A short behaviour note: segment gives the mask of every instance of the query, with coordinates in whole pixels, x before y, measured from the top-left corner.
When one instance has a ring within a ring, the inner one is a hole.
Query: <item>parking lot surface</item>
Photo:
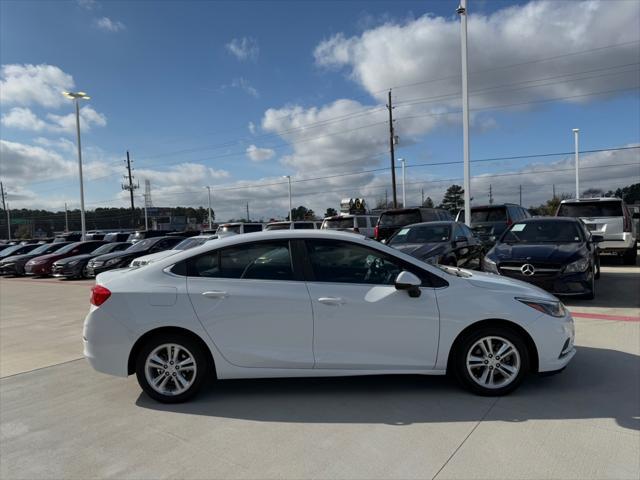
[[[89,282],[62,282],[52,279],[0,279],[0,478],[395,478],[549,478],[638,479],[640,475],[640,267],[623,267],[613,260],[604,265],[595,301],[565,300],[575,318],[578,353],[566,371],[552,377],[530,377],[515,393],[503,398],[481,398],[463,391],[449,378],[414,376],[223,381],[212,385],[192,403],[171,406],[155,403],[142,394],[134,378],[118,379],[94,372],[82,357],[81,324],[88,308]]]

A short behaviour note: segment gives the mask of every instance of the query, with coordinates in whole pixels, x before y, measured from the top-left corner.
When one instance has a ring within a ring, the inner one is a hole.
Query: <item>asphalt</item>
[[[225,381],[209,385],[203,395],[187,405],[168,406],[155,403],[141,393],[134,378],[118,379],[94,372],[82,357],[80,328],[87,309],[90,282],[63,282],[53,279],[0,279],[0,416],[0,478],[128,478],[244,478],[368,478],[640,479],[640,267],[624,267],[613,261],[604,267],[595,301],[565,301],[576,317],[578,353],[565,372],[549,377],[531,377],[512,395],[498,399],[471,396],[446,377],[391,376],[321,379],[292,379]]]

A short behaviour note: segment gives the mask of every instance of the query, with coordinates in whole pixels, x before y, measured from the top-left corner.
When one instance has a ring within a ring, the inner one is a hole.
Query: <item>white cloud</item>
[[[6,114],[2,115],[1,122],[5,127],[38,132],[42,131],[74,133],[76,128],[76,118],[74,113],[70,113],[66,115],[60,115],[49,113],[46,115],[47,121],[41,119],[28,108],[18,107],[14,107]],[[82,131],[89,131],[92,127],[97,126],[102,127],[107,125],[107,119],[103,114],[99,113],[89,106],[85,106],[80,109],[80,120]]]
[[[249,81],[242,77],[240,77],[232,80],[232,81],[230,86],[234,88],[238,88],[242,90],[248,94],[256,98],[259,98],[259,93],[256,88],[251,85]]]
[[[47,123],[36,116],[29,108],[19,107],[13,107],[8,113],[2,115],[1,120],[2,125],[8,128],[13,128],[21,130],[40,131],[45,129],[48,127]]]
[[[28,105],[37,104],[49,108],[61,106],[67,100],[62,96],[62,91],[71,90],[74,86],[74,81],[72,76],[62,71],[59,67],[45,64],[38,65],[26,64],[9,64],[1,66],[0,77],[0,103],[4,105],[14,104],[19,105]]]
[[[127,27],[121,21],[113,20],[108,17],[103,17],[96,20],[96,26],[100,29],[104,31],[113,32],[118,32],[123,30]]]
[[[578,3],[543,0],[502,9],[487,16],[474,13],[469,17],[469,38],[470,90],[478,92],[471,97],[471,107],[478,108],[506,103],[585,94],[590,92],[637,86],[638,70],[632,64],[638,61],[638,45],[632,43],[616,48],[591,51],[587,54],[564,56],[544,63],[537,60],[639,40],[638,27],[640,20],[640,2],[616,2],[614,9],[607,1],[594,0]],[[394,90],[395,103],[410,99],[451,95],[435,103],[448,108],[459,108],[460,65],[459,20],[453,16],[446,18],[427,15],[404,23],[387,23],[350,38],[339,33],[319,44],[314,51],[316,64],[321,67],[344,68],[350,77],[380,102],[385,100],[386,92],[391,86],[412,85]],[[518,84],[490,90],[486,89],[505,84]],[[519,66],[506,69],[497,67],[514,64]],[[425,81],[443,77],[440,81]]]
[[[81,7],[87,10],[93,10],[100,7],[100,4],[95,0],[77,0],[77,4]]]
[[[173,166],[167,170],[141,169],[136,169],[136,174],[139,179],[149,179],[153,184],[164,185],[171,185],[181,187],[196,185],[203,185],[229,176],[229,172],[222,170],[217,170],[206,166],[202,164],[185,162],[181,164]]]
[[[256,146],[252,144],[246,150],[247,157],[254,162],[259,162],[273,158],[275,155],[275,150],[268,148],[261,148]]]
[[[250,132],[250,133],[255,135],[256,131],[256,127],[254,123],[251,120],[248,124],[248,128]]]
[[[226,50],[236,57],[239,61],[256,60],[259,54],[259,48],[257,40],[251,37],[243,37],[241,38],[235,38],[225,45]]]
[[[65,153],[37,146],[3,140],[0,140],[0,164],[3,177],[15,184],[27,184],[32,181],[45,180],[53,180],[77,175],[77,161],[72,152]],[[107,175],[113,171],[107,163],[88,158],[85,164],[83,172],[88,180]]]

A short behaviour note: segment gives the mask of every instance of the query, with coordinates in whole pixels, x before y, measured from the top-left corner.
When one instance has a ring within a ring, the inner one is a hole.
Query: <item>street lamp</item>
[[[461,53],[462,75],[462,101],[463,123],[463,179],[464,197],[464,214],[465,224],[470,227],[471,225],[470,216],[470,172],[469,149],[469,112],[468,89],[468,69],[467,36],[467,0],[460,0],[460,5],[456,12],[460,15],[461,21]]]
[[[572,130],[574,135],[575,163],[575,179],[576,199],[580,199],[579,180],[579,129],[575,128]]]
[[[84,191],[83,182],[82,163],[81,144],[80,127],[79,104],[79,100],[87,100],[91,98],[84,92],[62,92],[65,97],[74,100],[75,104],[77,140],[78,158],[79,169],[80,189],[81,224],[81,240],[86,240],[86,234],[85,211],[84,202]]]
[[[406,182],[405,159],[401,158],[397,159],[401,162],[402,174],[402,202],[403,208],[407,208],[406,199],[406,191],[405,186]]]
[[[291,181],[291,177],[290,175],[286,175],[281,178],[287,178],[288,180],[288,186],[289,206],[289,221],[293,222],[292,207],[292,198]]]
[[[210,186],[209,186],[204,187],[208,190],[208,217],[209,229],[212,229],[212,217],[211,198],[211,190]]]

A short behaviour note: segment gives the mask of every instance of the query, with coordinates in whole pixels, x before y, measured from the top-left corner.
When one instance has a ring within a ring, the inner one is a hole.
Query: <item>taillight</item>
[[[506,223],[507,227],[510,227],[513,223],[512,219],[509,218]]]
[[[91,290],[90,303],[95,306],[100,306],[110,297],[111,293],[106,287],[99,285],[95,285]]]
[[[376,225],[374,228],[374,238],[377,240],[379,237],[379,227]]]
[[[623,232],[631,232],[632,230],[632,224],[631,217],[626,209],[624,209],[623,212]]]

